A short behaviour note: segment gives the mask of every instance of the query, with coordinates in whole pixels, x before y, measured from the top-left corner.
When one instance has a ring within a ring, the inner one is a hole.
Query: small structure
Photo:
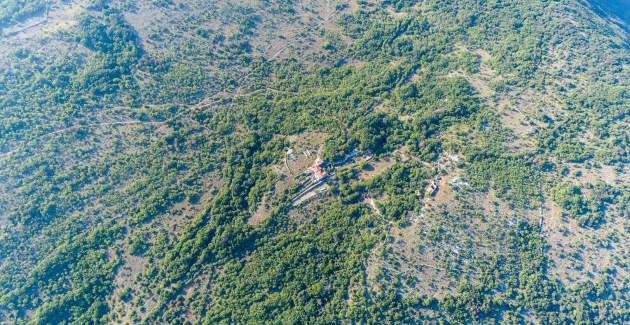
[[[286,157],[291,160],[295,160],[294,152],[293,149],[289,148],[288,148],[286,152]]]
[[[463,188],[464,186],[468,186],[469,184],[463,180],[461,176],[456,176],[449,180],[449,184],[452,186],[455,191],[460,192]]]
[[[318,156],[311,167],[307,168],[311,173],[313,180],[314,181],[318,181],[324,178],[329,175],[322,169],[323,162],[319,156]]]
[[[427,190],[428,195],[430,196],[434,196],[434,195],[438,189],[438,186],[436,180],[432,180],[432,182],[430,184],[428,189]]]

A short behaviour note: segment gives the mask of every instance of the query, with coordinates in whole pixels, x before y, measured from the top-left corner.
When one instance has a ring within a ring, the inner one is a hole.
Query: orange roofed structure
[[[308,169],[312,174],[315,181],[318,181],[327,176],[326,172],[322,170],[322,166],[323,162],[320,157],[317,157],[312,166]]]

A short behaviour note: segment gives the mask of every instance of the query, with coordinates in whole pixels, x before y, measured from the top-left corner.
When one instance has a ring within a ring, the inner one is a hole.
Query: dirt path
[[[140,124],[145,125],[158,125],[163,124],[168,122],[166,121],[145,121],[133,120],[131,121],[108,122],[100,123],[94,123],[82,125],[78,125],[65,128],[54,131],[44,134],[29,141],[30,142],[37,141],[56,134],[59,134],[74,130],[77,130],[85,128],[96,128],[105,126],[124,125]],[[19,151],[24,148],[20,147],[7,152],[0,155],[0,159],[8,158]]]
[[[124,125],[132,125],[136,124],[143,125],[161,125],[175,120],[180,117],[185,113],[194,111],[203,108],[209,107],[216,103],[217,99],[212,100],[214,96],[208,96],[196,104],[184,108],[178,113],[164,121],[147,121],[133,120],[112,122],[92,123],[88,124],[71,126],[46,133],[28,141],[25,143],[35,142],[54,135],[64,133],[69,131],[87,128],[97,128]],[[10,151],[0,154],[0,159],[10,158],[9,157],[23,149],[23,145]],[[129,109],[129,106],[117,106],[109,108],[109,110]],[[205,129],[208,129],[204,126],[201,126]]]
[[[96,128],[103,127],[121,125],[141,124],[144,125],[155,125],[164,124],[175,120],[185,113],[194,111],[202,108],[206,108],[215,104],[218,100],[215,98],[218,93],[225,92],[225,90],[206,97],[196,104],[185,108],[172,117],[165,121],[137,121],[139,120],[114,122],[95,123],[73,126],[53,131],[42,135],[28,141],[28,142],[37,141],[53,135],[75,130],[92,127]],[[289,91],[284,91],[267,87],[255,90],[242,94],[234,94],[233,98],[248,96],[259,91],[270,90],[277,92],[294,93]],[[10,151],[0,154],[0,159],[5,159],[20,151],[23,147],[19,147]],[[314,28],[318,28],[329,21],[329,20],[340,12],[335,11],[317,24]],[[270,59],[273,59],[292,44],[290,42],[277,51]],[[250,71],[236,81],[241,81],[250,76],[254,71]],[[116,106],[117,109],[130,107]],[[37,23],[37,25],[45,22],[45,21]],[[29,29],[35,26],[28,26]],[[304,30],[308,28],[308,26],[303,28]]]
[[[381,212],[378,208],[373,198],[371,197],[368,198],[368,203],[369,205],[372,209],[378,216],[382,217],[382,213]]]

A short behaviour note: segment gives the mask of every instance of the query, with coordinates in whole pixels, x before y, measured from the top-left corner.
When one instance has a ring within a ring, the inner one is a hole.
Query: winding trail
[[[38,141],[50,136],[63,133],[74,130],[93,127],[96,128],[105,126],[122,125],[142,124],[145,125],[155,125],[164,124],[168,121],[146,121],[132,120],[130,121],[108,122],[98,123],[94,123],[82,125],[77,125],[69,127],[46,133],[35,138],[25,142],[31,142]],[[10,151],[0,154],[0,159],[8,158],[22,149],[24,147],[19,147]]]
[[[23,149],[26,144],[41,140],[54,135],[85,128],[97,128],[110,126],[139,124],[142,125],[161,125],[175,120],[185,113],[209,107],[219,101],[216,97],[220,92],[206,97],[196,104],[184,108],[178,113],[164,121],[146,121],[134,120],[111,122],[94,123],[72,126],[46,133],[39,136],[33,139],[27,140],[18,147],[4,153],[0,153],[0,159],[6,159]],[[295,92],[283,90],[275,89],[268,86],[241,94],[235,93],[232,98],[244,97],[255,93],[267,90],[283,93],[295,94]],[[316,24],[313,28],[319,28],[340,12],[336,10]],[[271,56],[270,60],[274,59],[282,52],[291,46],[293,42],[289,42]],[[242,81],[254,73],[254,71],[250,71],[236,80],[238,82]],[[109,109],[129,109],[129,106],[116,106]],[[310,27],[306,25],[301,31],[308,29]],[[37,25],[45,22],[45,20],[36,24]],[[29,26],[26,28],[31,28],[35,26]],[[202,128],[207,129],[203,124]]]
[[[0,159],[5,159],[10,157],[24,148],[24,145],[38,141],[54,135],[76,130],[87,128],[96,128],[112,126],[132,125],[136,124],[141,125],[162,125],[174,121],[185,113],[209,107],[216,103],[219,100],[210,100],[215,96],[210,96],[203,99],[199,102],[193,105],[183,108],[176,114],[163,121],[149,121],[133,120],[110,122],[93,123],[76,125],[67,127],[49,132],[41,135],[35,138],[24,141],[21,146],[19,146],[7,152],[0,154]],[[129,106],[115,106],[109,108],[110,110],[123,109],[129,109]],[[201,126],[205,129],[208,129],[204,126]]]

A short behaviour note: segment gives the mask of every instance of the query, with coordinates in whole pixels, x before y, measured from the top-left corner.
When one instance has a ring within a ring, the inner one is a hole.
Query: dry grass
[[[581,164],[568,163],[564,165],[570,168],[570,173],[568,180],[577,185],[593,184],[600,181],[610,185],[630,185],[630,173],[626,167],[621,173],[617,172],[613,166],[606,165],[596,166],[588,168]]]
[[[552,202],[548,202],[545,211],[545,221],[543,231],[546,240],[549,245],[548,255],[550,263],[549,271],[552,277],[556,278],[565,284],[570,285],[579,282],[592,280],[606,274],[608,268],[615,270],[610,274],[616,282],[624,281],[630,274],[630,267],[627,263],[627,259],[630,254],[630,239],[625,231],[630,225],[623,217],[616,217],[608,221],[596,229],[580,227],[577,220],[562,217],[562,209]]]
[[[363,169],[359,175],[360,180],[364,181],[369,180],[383,173],[388,169],[395,164],[395,160],[389,157],[385,157],[370,161],[367,165],[367,167]]]

